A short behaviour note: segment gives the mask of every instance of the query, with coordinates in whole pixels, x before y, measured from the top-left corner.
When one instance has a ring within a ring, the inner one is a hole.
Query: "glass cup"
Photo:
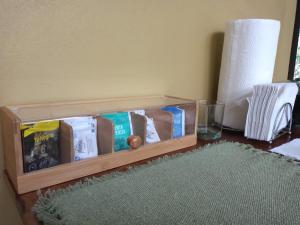
[[[199,139],[208,140],[216,140],[220,138],[221,138],[222,131],[222,127],[224,111],[224,103],[218,102],[210,102],[207,100],[199,100],[197,101],[198,107],[198,117],[197,132],[197,136]]]

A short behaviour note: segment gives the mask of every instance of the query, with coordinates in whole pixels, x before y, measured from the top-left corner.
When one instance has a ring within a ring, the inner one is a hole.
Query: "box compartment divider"
[[[114,142],[115,144],[114,135],[114,126],[113,122],[101,116],[98,116],[96,117],[97,121],[97,139],[98,151],[98,155],[100,155],[109,154],[114,152]]]
[[[150,118],[153,118],[154,124],[159,136],[161,141],[168,140],[173,138],[173,117],[172,113],[157,108],[155,109],[149,109],[145,110],[145,115]]]
[[[146,135],[147,129],[146,131],[147,126],[147,122],[145,116],[140,115],[133,112],[131,112],[131,118],[133,130],[133,134],[136,136],[137,136],[141,137],[143,146],[146,142]]]

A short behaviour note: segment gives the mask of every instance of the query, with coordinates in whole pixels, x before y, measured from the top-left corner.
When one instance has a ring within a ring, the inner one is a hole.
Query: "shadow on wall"
[[[211,48],[209,59],[209,96],[211,96],[213,100],[216,100],[217,98],[218,83],[219,79],[220,69],[221,65],[222,53],[224,38],[225,33],[223,32],[212,33],[210,40],[210,50]]]

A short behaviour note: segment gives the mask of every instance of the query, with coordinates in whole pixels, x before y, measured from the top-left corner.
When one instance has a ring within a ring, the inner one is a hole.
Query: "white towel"
[[[249,138],[256,139],[260,140],[260,137],[263,136],[264,130],[265,127],[268,122],[265,118],[268,113],[270,113],[270,109],[273,109],[277,97],[276,93],[278,92],[278,87],[277,87],[270,85],[256,85],[258,86],[254,86],[253,93],[251,98],[249,98],[249,107],[247,115],[245,132],[245,136]]]
[[[249,101],[249,109],[247,115],[245,131],[245,136],[252,139],[270,141],[274,136],[273,130],[278,131],[287,126],[288,123],[291,118],[291,111],[285,115],[285,112],[281,110],[284,104],[289,103],[293,108],[296,96],[298,92],[298,86],[294,83],[272,83],[274,84],[256,85],[254,86],[253,93]],[[282,120],[278,120],[282,117]]]
[[[285,144],[283,144],[278,147],[274,148],[271,150],[272,152],[281,154],[287,156],[295,158],[298,160],[300,160],[300,139],[295,139]]]
[[[277,124],[275,124],[276,117],[279,116],[279,117],[283,116],[283,110],[278,116],[279,111],[284,104],[287,103],[291,104],[292,108],[293,109],[297,93],[298,93],[298,87],[296,83],[279,83],[275,84],[272,85],[276,85],[279,89],[278,98],[275,104],[273,112],[270,117],[266,119],[270,121],[269,133],[268,131],[267,137],[266,135],[267,140],[270,140],[272,135],[272,130],[274,126],[277,126]],[[278,126],[278,131],[279,130],[285,127],[287,124],[286,120],[282,120]],[[289,121],[291,118],[291,114],[293,113],[290,113],[288,119]]]
[[[279,87],[274,86],[270,86],[269,91],[266,97],[267,101],[265,105],[262,106],[265,108],[266,108],[265,113],[265,115],[261,115],[263,118],[261,125],[260,132],[260,137],[264,140],[268,139],[267,138],[268,129],[266,129],[270,126],[270,122],[271,116],[277,100],[279,92]]]

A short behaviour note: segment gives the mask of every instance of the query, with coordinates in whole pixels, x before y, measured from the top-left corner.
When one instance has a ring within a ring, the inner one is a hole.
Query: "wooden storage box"
[[[197,140],[196,131],[196,126],[197,110],[196,101],[166,96],[151,96],[147,97],[138,97],[106,99],[87,101],[79,101],[42,104],[25,105],[5,106],[0,108],[5,166],[8,175],[17,193],[21,194],[60,183],[86,176],[156,156],[190,146],[195,145]],[[42,121],[47,120],[60,120],[60,150],[61,164],[56,166],[25,173],[23,169],[23,162],[22,143],[20,127],[22,123],[28,123]],[[133,150],[114,152],[114,127],[111,121],[101,117],[101,113],[136,110],[137,109],[144,109],[146,116],[153,118],[156,129],[161,141],[153,144],[146,144],[146,117],[135,114],[131,114],[133,130],[134,134],[142,138],[143,144],[140,148]],[[75,116],[95,116],[97,119],[97,140],[98,146],[101,150],[101,154],[97,157],[92,158],[79,161],[74,161],[74,152],[72,127],[62,121],[61,119]],[[185,110],[185,136],[178,138],[173,138],[173,117],[172,113],[161,110],[161,107],[170,105],[177,106]]]

